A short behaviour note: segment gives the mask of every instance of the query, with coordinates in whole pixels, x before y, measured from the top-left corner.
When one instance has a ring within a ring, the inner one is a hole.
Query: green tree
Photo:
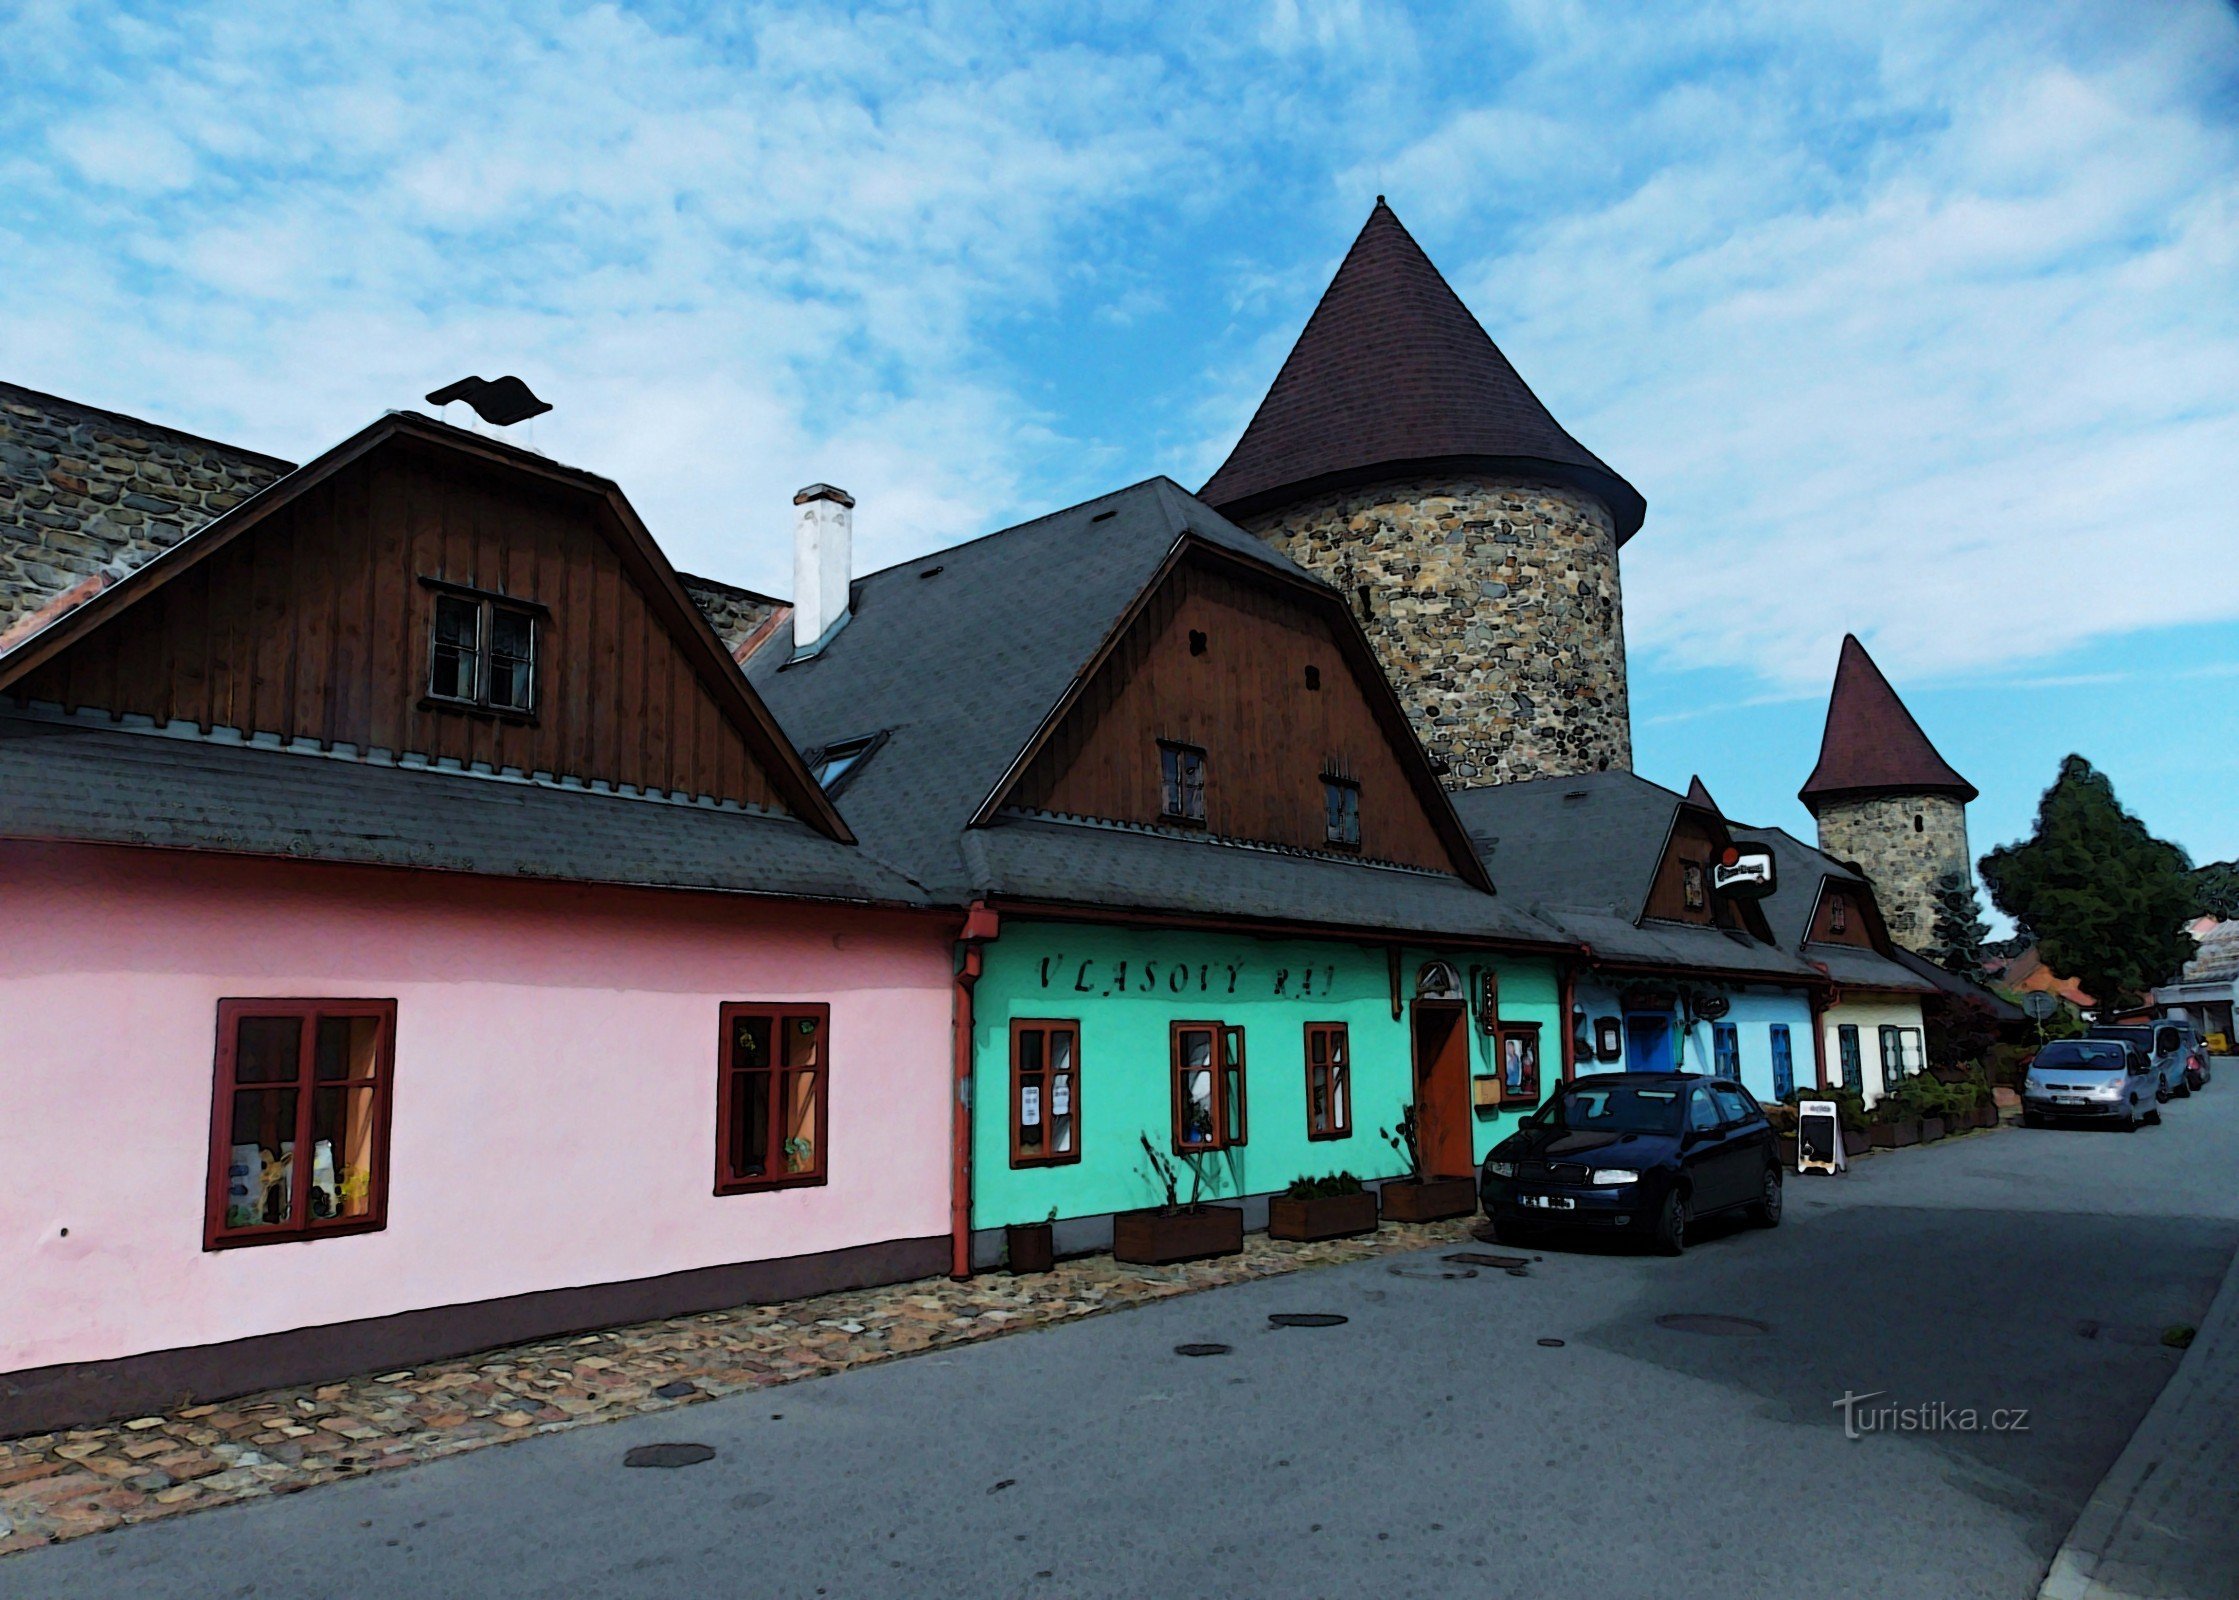
[[[2153,985],[2170,979],[2194,950],[2184,924],[2197,913],[2198,896],[2189,861],[2181,848],[2155,837],[2119,804],[2110,781],[2080,755],[2069,755],[2041,801],[2031,838],[1993,851],[1978,863],[1995,905],[2033,935],[2043,960],[2057,972],[2075,978],[2104,1011],[2136,1004]]]
[[[1921,954],[1946,970],[1980,981],[1988,925],[1982,916],[1979,896],[1971,879],[1963,872],[1951,872],[1941,875],[1930,888],[1933,916],[1929,939]]]
[[[2239,861],[2222,861],[2204,865],[2196,869],[2193,876],[2200,898],[2200,911],[2222,920],[2230,920],[2239,916]]]

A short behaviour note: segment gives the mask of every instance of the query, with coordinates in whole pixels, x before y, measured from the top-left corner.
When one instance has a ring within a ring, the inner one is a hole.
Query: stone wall
[[[1393,482],[1326,495],[1251,519],[1245,524],[1296,562],[1345,590],[1429,754],[1445,763],[1449,787],[1475,787],[1503,781],[1631,766],[1631,748],[1618,562],[1613,521],[1600,502],[1580,492],[1521,481]],[[1365,615],[1358,592],[1369,589]]]
[[[752,641],[782,603],[771,597],[694,574],[679,573],[679,578],[689,598],[703,614],[734,659],[742,659],[741,653]]]
[[[0,635],[59,595],[108,568],[113,576],[138,566],[290,469],[291,464],[0,382]]]
[[[1857,862],[1870,880],[1893,941],[1917,952],[1930,941],[1935,913],[1931,892],[1937,878],[1952,871],[1972,875],[1964,805],[1954,798],[1940,795],[1894,795],[1839,801],[1822,805],[1817,813],[1819,850],[1840,861]]]

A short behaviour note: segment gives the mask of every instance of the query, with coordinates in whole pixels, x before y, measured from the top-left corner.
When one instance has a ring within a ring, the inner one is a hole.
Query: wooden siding
[[[1857,888],[1823,880],[1823,890],[1818,901],[1808,939],[1812,942],[1839,944],[1871,949],[1875,945],[1867,910],[1864,904],[1865,892]],[[1847,903],[1844,929],[1839,932],[1834,929],[1834,907],[1838,897]]]
[[[1216,835],[1325,851],[1323,773],[1349,777],[1360,784],[1360,850],[1331,852],[1452,871],[1452,860],[1324,618],[1307,602],[1205,568],[1183,565],[1163,584],[1012,790],[1013,805],[1112,820],[1158,825],[1161,820],[1160,740],[1191,744],[1205,751],[1206,830]],[[1205,635],[1204,654],[1191,654],[1191,632]],[[1320,689],[1305,686],[1308,666],[1318,670]]]
[[[380,449],[344,469],[31,672],[13,691],[24,699],[315,740],[784,808],[767,774],[674,640],[601,524],[612,513],[597,499],[403,446]],[[427,687],[434,595],[424,577],[540,603],[533,721],[421,703]]]
[[[1646,904],[1646,917],[1706,925],[1744,927],[1743,919],[1733,905],[1709,893],[1709,870],[1727,842],[1699,817],[1682,813],[1673,827]],[[1689,862],[1700,865],[1704,876],[1704,909],[1689,910],[1685,902],[1685,867]]]

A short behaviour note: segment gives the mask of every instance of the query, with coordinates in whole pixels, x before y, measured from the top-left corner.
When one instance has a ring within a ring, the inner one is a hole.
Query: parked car
[[[1488,1154],[1480,1174],[1480,1199],[1500,1238],[1539,1228],[1567,1226],[1638,1232],[1666,1254],[1682,1253],[1693,1223],[1714,1214],[1744,1210],[1763,1227],[1780,1223],[1783,1179],[1774,1134],[1758,1104],[1739,1083],[1688,1073],[1605,1073],[1563,1086]]]
[[[2089,1031],[2088,1038],[2119,1040],[2145,1053],[2151,1060],[2159,1082],[2158,1097],[2161,1101],[2189,1096],[2191,1089],[2188,1057],[2198,1052],[2198,1035],[2189,1021],[2166,1019],[2150,1023],[2094,1025]]]
[[[2092,1037],[2049,1042],[2040,1049],[2028,1068],[2022,1093],[2025,1126],[2043,1127],[2062,1119],[2114,1122],[2131,1132],[2142,1123],[2160,1122],[2161,1072],[2143,1051],[2125,1039]]]

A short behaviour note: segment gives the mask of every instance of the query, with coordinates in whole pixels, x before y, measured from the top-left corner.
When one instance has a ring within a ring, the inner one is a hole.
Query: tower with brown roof
[[[1953,873],[1972,881],[1965,807],[1979,792],[1943,759],[1855,636],[1844,636],[1817,765],[1798,795],[1818,822],[1818,849],[1837,860],[1856,863],[1872,882],[1892,939],[1917,951],[1929,942],[1934,922],[1933,889],[1940,878]]]
[[[1453,787],[1631,766],[1618,552],[1646,514],[1641,495],[1556,423],[1381,197],[1239,442],[1200,496],[1351,597],[1419,735]]]

